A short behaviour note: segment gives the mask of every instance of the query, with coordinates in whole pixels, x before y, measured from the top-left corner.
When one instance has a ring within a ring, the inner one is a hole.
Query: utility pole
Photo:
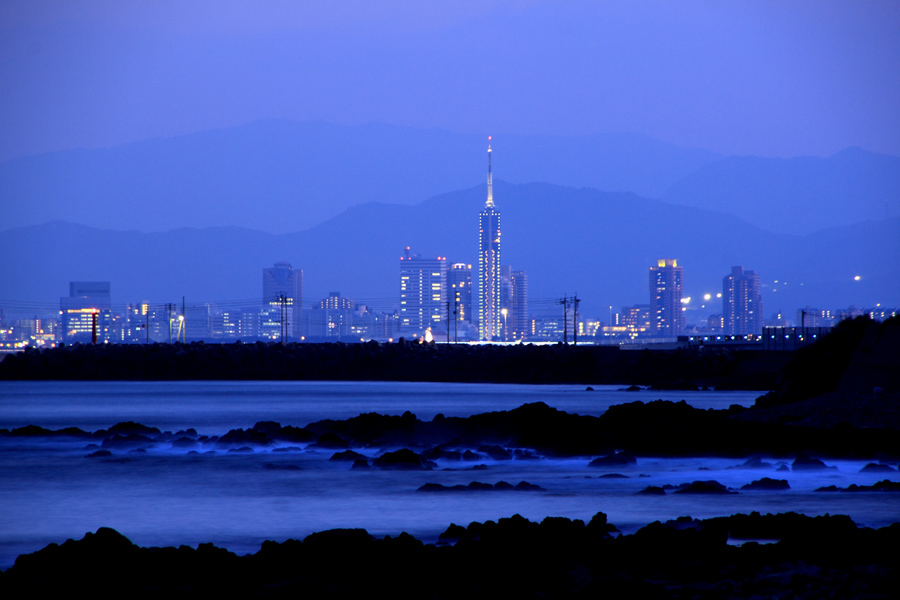
[[[582,301],[577,298],[577,291],[572,299],[573,307],[573,333],[574,345],[577,346],[578,323],[577,324],[578,304]]]
[[[282,293],[277,296],[276,300],[279,302],[280,308],[280,340],[283,344],[285,341],[285,337],[287,326],[285,321],[286,317],[286,307],[287,297]]]
[[[183,295],[182,300],[182,311],[180,323],[180,326],[182,334],[182,343],[186,343],[186,319],[185,302],[185,298]]]
[[[150,331],[149,327],[150,313],[150,307],[148,302],[146,312],[146,321],[145,325],[146,331],[146,342],[148,346],[150,342]]]
[[[446,343],[450,345],[450,302],[446,300],[447,320],[447,336]]]
[[[172,342],[172,313],[175,309],[175,304],[171,303],[166,303],[165,307],[167,311],[168,331],[168,343],[171,344]]]
[[[564,309],[564,344],[568,344],[567,338],[568,324],[568,318],[567,314],[568,308],[568,297],[564,295],[564,296],[559,302],[559,304],[563,305]]]
[[[458,298],[454,298],[454,309],[453,313],[454,317],[454,343],[458,343],[458,307],[459,303]]]

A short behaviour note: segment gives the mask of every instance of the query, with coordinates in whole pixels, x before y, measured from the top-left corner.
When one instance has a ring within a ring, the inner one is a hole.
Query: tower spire
[[[489,140],[488,153],[488,166],[487,183],[488,187],[487,196],[486,207],[493,207],[494,205],[492,191],[492,180],[491,157],[491,147],[490,143],[491,137],[490,135],[488,139]]]

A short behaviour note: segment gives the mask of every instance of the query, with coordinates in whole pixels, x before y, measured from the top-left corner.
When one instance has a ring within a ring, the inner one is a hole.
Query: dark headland
[[[365,415],[341,421],[326,420],[297,427],[265,422],[215,439],[187,441],[220,447],[266,445],[285,438],[335,447],[337,460],[361,462],[342,448],[372,446],[398,448],[378,459],[428,468],[428,461],[442,452],[596,457],[611,464],[644,456],[719,456],[793,459],[792,469],[824,468],[820,457],[870,458],[874,469],[900,460],[900,318],[878,323],[862,318],[841,323],[828,337],[791,354],[710,350],[654,352],[566,346],[476,347],[408,344],[286,345],[277,344],[109,346],[76,346],[21,353],[0,362],[1,379],[279,379],[408,380],[599,384],[767,390],[750,409],[704,410],[673,402],[635,402],[613,407],[600,417],[569,414],[539,403],[465,418]],[[317,532],[302,541],[268,542],[253,556],[239,556],[208,544],[193,548],[140,548],[109,528],[22,557],[0,577],[0,595],[13,598],[37,592],[183,596],[226,592],[249,596],[440,598],[461,597],[581,597],[752,598],[895,597],[900,571],[900,522],[877,530],[858,527],[848,517],[750,514],[698,521],[687,518],[652,524],[631,535],[618,535],[601,512],[589,523],[549,517],[538,525],[517,516],[493,522],[451,525],[438,545],[426,544],[406,534],[378,539],[359,529]],[[136,424],[122,424],[104,432],[59,431],[24,426],[0,435],[82,435],[111,446],[162,434]],[[896,494],[896,470],[868,493]],[[674,493],[716,492],[716,482],[695,482]]]

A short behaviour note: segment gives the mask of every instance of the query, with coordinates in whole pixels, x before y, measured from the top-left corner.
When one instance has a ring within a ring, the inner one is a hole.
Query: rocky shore
[[[582,457],[604,477],[626,477],[612,472],[647,457],[717,456],[744,460],[730,468],[771,469],[772,476],[749,482],[738,491],[709,479],[668,486],[648,486],[641,494],[747,494],[790,489],[780,472],[829,469],[828,457],[871,460],[863,469],[888,477],[871,486],[822,487],[819,493],[897,494],[896,465],[900,459],[900,319],[878,324],[862,318],[840,324],[834,335],[790,355],[712,351],[631,352],[598,347],[468,347],[398,344],[77,346],[21,353],[0,362],[1,379],[348,379],[616,383],[696,389],[708,385],[772,390],[751,408],[700,410],[682,402],[635,402],[613,406],[599,418],[568,413],[537,402],[512,410],[422,421],[410,412],[397,416],[368,413],[353,418],[291,425],[265,421],[215,437],[190,429],[171,433],[136,423],[122,423],[93,433],[74,428],[54,431],[32,426],[0,431],[2,436],[65,437],[84,442],[90,460],[128,460],[115,455],[161,447],[189,452],[249,452],[316,448],[352,469],[433,469],[437,460],[477,470],[479,461],[534,460],[555,457]],[[255,597],[527,598],[580,597],[702,598],[894,598],[900,582],[900,523],[878,529],[860,528],[847,517],[743,514],[700,521],[686,517],[647,526],[630,535],[620,535],[601,512],[588,522],[550,517],[537,524],[517,516],[492,522],[450,525],[437,544],[426,544],[408,534],[378,539],[363,530],[331,530],[280,543],[266,542],[254,555],[240,556],[207,543],[195,548],[140,548],[110,528],[21,557],[0,578],[0,596],[72,594],[186,597],[221,594]],[[474,481],[467,485],[424,484],[419,494],[475,494],[540,493],[534,484]]]
[[[589,598],[602,597],[689,598],[894,598],[900,579],[900,558],[895,550],[900,542],[900,523],[880,529],[861,528],[844,516],[807,517],[795,514],[761,515],[756,513],[704,520],[683,517],[666,523],[655,522],[630,535],[620,535],[601,512],[587,522],[549,517],[536,524],[516,515],[499,521],[449,526],[438,544],[426,544],[406,534],[378,539],[361,529],[323,531],[299,540],[265,543],[254,555],[240,556],[214,546],[141,548],[108,527],[19,558],[13,567],[0,575],[0,593],[5,597],[68,595],[191,598],[224,594],[231,597],[511,598]]]
[[[635,402],[613,406],[600,417],[572,414],[535,402],[512,410],[479,414],[468,417],[445,417],[439,413],[431,420],[421,420],[409,412],[397,416],[369,413],[343,420],[324,420],[298,426],[266,421],[245,429],[234,429],[221,436],[207,436],[192,429],[172,433],[132,422],[119,423],[105,430],[88,432],[74,427],[55,431],[31,425],[10,430],[0,430],[0,436],[67,437],[85,440],[86,449],[109,453],[156,447],[201,451],[250,451],[294,444],[335,451],[334,460],[344,460],[358,465],[363,456],[348,449],[372,448],[386,451],[372,462],[372,467],[427,469],[430,461],[441,459],[473,463],[482,460],[521,460],[556,457],[586,457],[595,466],[610,469],[635,461],[637,457],[713,456],[739,458],[759,456],[816,461],[820,458],[850,458],[876,461],[900,459],[900,435],[896,426],[886,422],[883,427],[857,427],[844,423],[836,429],[755,417],[756,409],[733,406],[729,410],[695,409],[686,403],[657,400],[649,403]]]

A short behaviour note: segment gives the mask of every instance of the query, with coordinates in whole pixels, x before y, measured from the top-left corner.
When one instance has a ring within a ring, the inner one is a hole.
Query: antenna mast
[[[488,168],[487,181],[488,189],[487,196],[486,207],[492,207],[494,206],[492,190],[492,169],[491,160],[492,152],[490,143],[491,137],[489,135],[488,158]]]

